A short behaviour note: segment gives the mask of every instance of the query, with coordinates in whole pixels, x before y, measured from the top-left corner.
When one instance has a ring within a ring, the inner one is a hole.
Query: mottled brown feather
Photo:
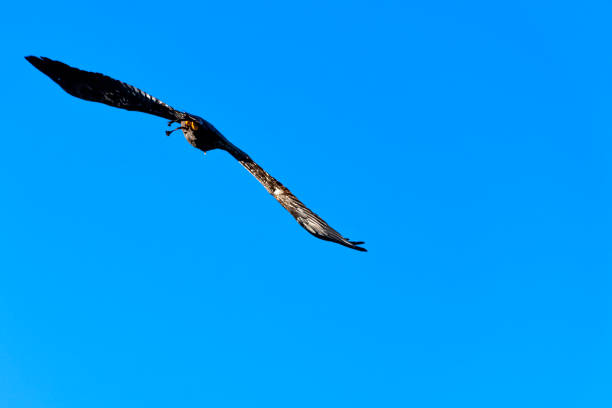
[[[226,141],[220,148],[227,151],[261,183],[266,189],[296,220],[303,228],[316,237],[325,240],[338,243],[353,249],[366,252],[368,250],[357,245],[365,244],[361,241],[351,241],[332,228],[322,219],[307,207],[281,183],[264,170],[245,153],[234,145]]]

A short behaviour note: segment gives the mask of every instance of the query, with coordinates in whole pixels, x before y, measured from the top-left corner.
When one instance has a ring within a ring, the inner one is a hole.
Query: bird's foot
[[[186,128],[182,126],[181,126],[179,127],[178,127],[169,131],[165,131],[167,137],[168,136],[169,136],[174,132],[180,129],[182,130],[186,130]]]

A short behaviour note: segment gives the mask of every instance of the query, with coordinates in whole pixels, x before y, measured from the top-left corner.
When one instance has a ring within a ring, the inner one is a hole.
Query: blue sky
[[[450,407],[608,407],[612,404],[611,239],[612,34],[608,2],[513,1],[509,2],[291,2],[91,3],[35,3],[5,6],[1,17],[3,138],[0,167],[0,405],[8,407]],[[173,106],[203,116],[344,235],[367,242],[365,254],[313,238],[305,232],[243,168],[223,151],[205,155],[189,146],[178,132],[167,139],[165,120],[79,100],[68,95],[24,60],[25,55],[47,56],[133,84]]]

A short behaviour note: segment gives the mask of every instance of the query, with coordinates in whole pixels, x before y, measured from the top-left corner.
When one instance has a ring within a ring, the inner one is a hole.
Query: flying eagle
[[[27,61],[58,84],[68,93],[79,98],[133,111],[138,111],[158,116],[169,120],[169,126],[176,122],[181,125],[165,134],[169,135],[176,130],[181,129],[187,141],[193,146],[205,152],[214,149],[222,149],[230,154],[257,179],[276,200],[296,219],[299,224],[315,237],[340,244],[359,251],[367,251],[359,246],[365,242],[350,241],[332,228],[294,196],[290,191],[253,161],[248,155],[226,139],[212,124],[200,117],[186,112],[178,111],[154,97],[137,88],[99,73],[84,71],[45,57],[27,56]]]

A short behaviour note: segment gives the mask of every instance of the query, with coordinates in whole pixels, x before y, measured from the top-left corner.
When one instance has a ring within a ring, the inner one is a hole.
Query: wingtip
[[[51,63],[56,63],[58,62],[46,57],[42,57],[31,55],[23,57],[27,60],[27,61],[33,65],[38,68],[41,66],[48,65]]]
[[[54,81],[59,83],[57,79],[58,79],[58,73],[68,68],[66,65],[58,61],[53,60],[46,57],[40,57],[31,55],[29,56],[25,56],[24,58],[37,69],[49,77]]]
[[[29,56],[25,56],[24,58],[31,64],[35,67],[40,70],[42,65],[43,65],[43,58],[31,55]]]
[[[364,252],[368,252],[367,249],[360,246],[358,245],[362,245],[366,243],[363,241],[347,241],[351,244],[349,245],[345,245],[347,246],[352,249],[353,249]]]

